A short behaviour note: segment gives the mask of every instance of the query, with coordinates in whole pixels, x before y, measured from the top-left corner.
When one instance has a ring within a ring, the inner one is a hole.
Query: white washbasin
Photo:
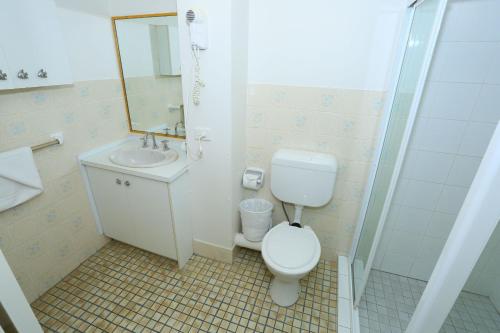
[[[178,159],[178,153],[174,150],[163,151],[139,148],[122,148],[111,153],[109,157],[111,161],[115,164],[122,166],[136,168],[142,168],[155,167],[172,163]]]

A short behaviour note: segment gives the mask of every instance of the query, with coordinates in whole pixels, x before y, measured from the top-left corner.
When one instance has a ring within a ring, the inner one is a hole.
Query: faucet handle
[[[169,140],[163,140],[161,141],[163,148],[163,150],[166,151],[170,150],[170,148],[168,144],[169,144]]]

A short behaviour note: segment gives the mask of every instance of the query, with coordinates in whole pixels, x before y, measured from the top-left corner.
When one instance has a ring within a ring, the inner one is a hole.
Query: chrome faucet
[[[145,148],[149,147],[148,146],[148,137],[151,136],[153,144],[152,149],[158,149],[159,147],[157,143],[156,138],[153,132],[145,132],[145,134],[143,138],[142,137],[143,143],[142,147]]]
[[[178,135],[178,128],[179,124],[182,124],[184,128],[184,122],[182,121],[180,121],[176,123],[175,126],[175,135]]]
[[[155,136],[153,132],[150,132],[150,134],[152,137],[153,144],[152,149],[158,149],[159,147],[156,141],[156,140]]]
[[[148,138],[150,133],[149,132],[145,132],[144,137],[141,138],[143,142],[143,143],[142,147],[145,148],[149,147],[148,146]]]

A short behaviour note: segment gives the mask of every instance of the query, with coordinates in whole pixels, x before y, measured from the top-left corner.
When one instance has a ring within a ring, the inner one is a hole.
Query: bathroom
[[[500,0],[431,0],[315,1],[211,0],[21,0],[0,3],[0,325],[0,332],[409,332],[500,332],[500,226],[500,127]],[[248,228],[251,221],[262,224],[264,229]]]

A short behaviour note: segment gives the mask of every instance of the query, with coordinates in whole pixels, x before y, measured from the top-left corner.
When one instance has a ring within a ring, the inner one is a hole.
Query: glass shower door
[[[408,121],[418,83],[423,69],[425,56],[430,44],[430,39],[437,16],[437,10],[440,0],[426,0],[415,5],[409,34],[405,48],[403,59],[396,86],[382,147],[362,228],[358,241],[352,265],[354,292],[356,303],[358,303],[369,273],[376,249],[376,237],[377,229],[383,227],[384,213],[384,207],[392,196],[391,181],[394,175],[398,171],[396,167]]]

